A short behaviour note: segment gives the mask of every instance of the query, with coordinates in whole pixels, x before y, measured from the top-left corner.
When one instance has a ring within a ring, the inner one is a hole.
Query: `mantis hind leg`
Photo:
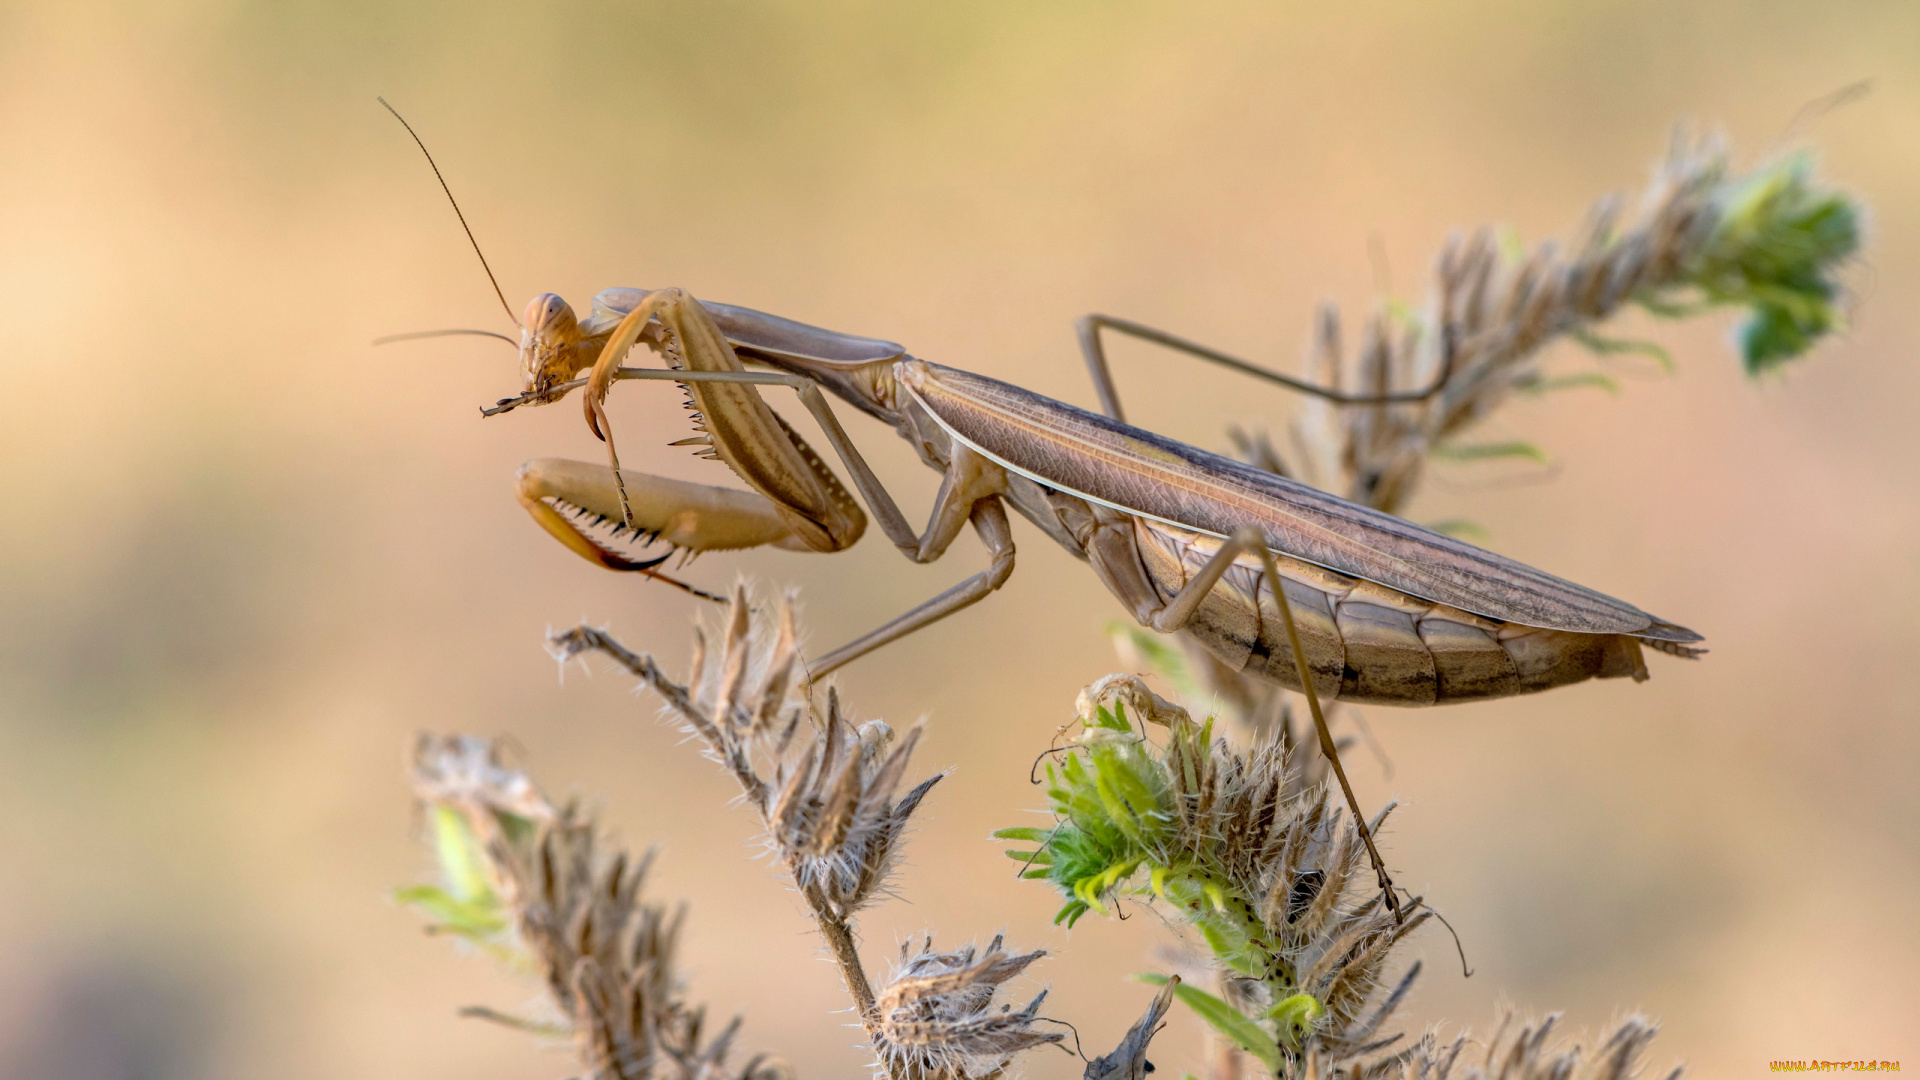
[[[1184,626],[1192,617],[1206,593],[1212,589],[1241,553],[1256,553],[1261,557],[1267,586],[1276,601],[1287,636],[1300,685],[1308,701],[1322,753],[1338,781],[1377,876],[1386,906],[1398,921],[1403,915],[1390,877],[1373,839],[1372,831],[1347,778],[1324,715],[1309,662],[1286,595],[1275,558],[1264,533],[1248,527],[1226,540],[1203,568],[1191,577],[1175,596],[1144,622],[1160,632],[1171,632]]]
[[[1443,332],[1440,368],[1431,384],[1418,391],[1369,395],[1343,393],[1336,388],[1323,387],[1241,359],[1159,329],[1128,320],[1096,313],[1083,317],[1077,324],[1077,333],[1086,364],[1106,415],[1119,422],[1126,422],[1104,347],[1102,331],[1110,330],[1191,355],[1250,376],[1341,405],[1371,405],[1421,402],[1439,393],[1452,374],[1454,352],[1450,334]]]

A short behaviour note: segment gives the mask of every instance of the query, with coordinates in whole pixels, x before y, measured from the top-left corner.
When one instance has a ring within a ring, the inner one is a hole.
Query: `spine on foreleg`
[[[1575,633],[1529,627],[1485,618],[1282,556],[1279,560],[1283,585],[1319,693],[1324,699],[1402,706],[1442,704],[1531,693],[1592,678],[1647,677],[1639,641],[1624,635]],[[1257,563],[1250,558],[1231,568],[1196,612],[1186,629],[1226,664],[1262,680],[1298,690],[1299,681],[1278,609]],[[1216,538],[1142,523],[1138,531],[1142,560],[1161,596],[1170,599],[1219,547]]]

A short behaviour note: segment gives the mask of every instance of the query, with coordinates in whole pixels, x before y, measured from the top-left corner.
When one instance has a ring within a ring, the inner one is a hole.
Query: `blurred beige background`
[[[1465,981],[1438,930],[1408,1020],[1487,1026],[1502,999],[1592,1028],[1636,1006],[1665,1022],[1655,1055],[1706,1076],[1754,1075],[1773,1057],[1920,1059],[1917,753],[1920,337],[1920,8],[1910,3],[954,4],[74,3],[0,7],[0,296],[8,333],[0,538],[0,1072],[21,1077],[562,1077],[568,1055],[453,1013],[463,1003],[517,1008],[536,991],[422,933],[384,891],[428,874],[400,764],[417,728],[512,734],[549,790],[594,798],[629,843],[663,845],[653,895],[693,902],[686,963],[693,996],[748,1017],[743,1039],[823,1077],[862,1069],[837,983],[719,776],[612,673],[558,680],[540,635],[585,616],[680,665],[693,601],[566,556],[512,502],[512,471],[528,456],[599,454],[570,406],[480,422],[474,407],[514,388],[509,351],[479,338],[370,349],[377,334],[442,326],[509,328],[423,160],[373,97],[387,94],[429,139],[516,308],[535,292],[668,285],[850,331],[1089,405],[1071,320],[1104,309],[1291,365],[1323,297],[1362,311],[1381,280],[1415,300],[1450,229],[1506,221],[1529,241],[1568,231],[1594,196],[1640,185],[1677,119],[1721,125],[1751,161],[1809,100],[1866,77],[1876,91],[1812,128],[1824,172],[1872,208],[1850,332],[1777,381],[1743,381],[1722,318],[1657,329],[1679,371],[1509,409],[1492,435],[1538,439],[1562,465],[1548,483],[1504,487],[1457,468],[1430,485],[1414,516],[1474,518],[1500,549],[1700,628],[1715,651],[1697,666],[1654,657],[1655,678],[1466,709],[1367,713],[1395,768],[1354,758],[1363,798],[1407,800],[1388,845],[1399,874],[1452,917],[1478,971]],[[959,766],[930,799],[895,901],[865,920],[874,958],[921,928],[1058,950],[1035,974],[1092,1045],[1109,1046],[1145,1000],[1133,983],[1163,933],[1149,919],[1051,928],[1056,898],[1014,878],[986,833],[1041,803],[1024,776],[1081,684],[1117,666],[1100,625],[1121,612],[1086,571],[1022,524],[1016,576],[982,607],[844,672],[842,686],[861,715],[931,722],[918,767]],[[873,540],[842,556],[708,556],[689,576],[722,587],[738,573],[802,588],[816,641],[837,644],[979,566],[973,547],[918,569]],[[1211,370],[1131,348],[1117,358],[1136,422],[1214,448],[1227,421],[1282,424],[1294,401]],[[617,400],[633,466],[722,483],[717,467],[661,445],[686,433],[675,394],[634,387]],[[938,483],[886,430],[860,419],[854,432],[917,516]],[[1194,1021],[1182,1016],[1154,1056],[1173,1076],[1198,1065]],[[1030,1074],[1077,1077],[1078,1061],[1050,1054]]]

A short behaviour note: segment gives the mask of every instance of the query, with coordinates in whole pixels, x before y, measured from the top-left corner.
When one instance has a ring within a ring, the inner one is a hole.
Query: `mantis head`
[[[544,391],[572,379],[593,361],[580,350],[581,334],[578,320],[570,306],[558,294],[542,293],[529,302],[522,315],[520,353],[525,389],[530,392]]]

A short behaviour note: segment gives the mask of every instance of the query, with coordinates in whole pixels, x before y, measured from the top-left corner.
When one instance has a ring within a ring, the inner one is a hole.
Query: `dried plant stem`
[[[651,658],[629,651],[600,630],[584,626],[549,638],[556,655],[567,659],[589,649],[603,652],[654,691],[735,777],[764,824],[769,846],[788,870],[840,972],[873,1049],[877,1073],[892,1080],[995,1080],[1019,1053],[1062,1042],[1064,1034],[1039,1028],[1044,990],[1021,1008],[999,1003],[1003,985],[1045,955],[1045,951],[1009,952],[998,935],[989,944],[936,952],[929,935],[916,951],[904,945],[897,965],[880,985],[872,981],[859,955],[854,913],[883,895],[909,819],[943,772],[902,791],[903,778],[921,733],[917,727],[900,737],[878,719],[855,725],[842,711],[836,691],[827,690],[822,708],[801,661],[791,602],[754,608],[738,588],[710,653],[706,632],[696,633],[692,676],[684,686],[667,678]]]
[[[552,644],[572,656],[588,648],[602,652],[656,693],[707,742],[718,750],[729,745],[715,723],[694,701],[689,689],[673,681],[662,672],[651,656],[632,652],[616,639],[597,628],[582,625],[552,638]],[[767,810],[768,789],[742,750],[737,753],[725,753],[725,763],[750,802],[764,816]]]
[[[605,654],[655,692],[717,751],[729,745],[714,721],[698,706],[688,688],[665,676],[651,656],[635,653],[600,629],[581,625],[554,639],[556,645],[572,655],[589,648]],[[804,899],[854,1001],[863,1026],[871,1038],[879,1033],[876,998],[859,953],[851,924],[818,889],[809,887],[796,870],[793,883]],[[722,752],[728,767],[748,799],[765,820],[768,815],[768,788],[743,753]]]
[[[877,1029],[879,1019],[874,992],[859,955],[851,924],[833,912],[829,906],[811,890],[803,889],[821,934],[835,957],[850,995],[854,1001],[863,1025],[871,1036]]]

